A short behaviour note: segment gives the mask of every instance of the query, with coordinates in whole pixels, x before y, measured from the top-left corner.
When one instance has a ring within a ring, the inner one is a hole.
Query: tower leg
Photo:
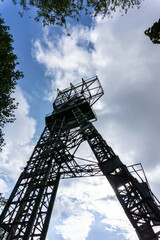
[[[79,108],[73,109],[73,113],[80,127],[80,131],[83,135],[84,139],[86,139],[99,163],[99,167],[110,183],[117,197],[123,208],[131,223],[135,229],[138,235],[140,240],[158,240],[158,236],[154,233],[153,228],[154,222],[157,222],[158,225],[160,225],[160,211],[159,207],[155,202],[150,193],[149,195],[149,189],[146,188],[144,183],[139,183],[137,179],[132,176],[125,165],[121,162],[119,158],[108,145],[92,124],[93,123],[89,122]]]
[[[47,231],[43,226],[48,227],[50,215],[50,211],[53,207],[53,206],[60,177],[60,173],[61,163],[57,162],[56,158],[57,152],[57,147],[59,147],[58,140],[62,133],[61,125],[58,124],[57,128],[54,123],[52,132],[46,127],[39,140],[34,150],[32,155],[20,177],[0,217],[0,227],[2,228],[2,232],[1,237],[6,240],[21,239],[25,240],[32,239],[40,239],[41,235],[43,235],[42,239],[45,239],[45,235]]]
[[[53,208],[55,200],[58,187],[60,178],[60,174],[56,176],[58,177],[56,178],[54,188],[52,192],[49,205],[47,211],[46,217],[43,225],[43,229],[41,235],[40,240],[45,240],[46,238],[47,232],[49,225],[50,220]]]

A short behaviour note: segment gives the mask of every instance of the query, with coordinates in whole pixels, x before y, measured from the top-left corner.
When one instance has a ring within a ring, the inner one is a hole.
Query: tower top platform
[[[66,123],[65,126],[67,129],[71,129],[77,127],[78,127],[78,125],[77,121],[74,116],[72,110],[78,107],[89,121],[96,121],[96,116],[92,109],[93,104],[104,94],[103,89],[97,76],[94,77],[86,80],[82,79],[82,82],[79,83],[75,85],[71,84],[70,83],[70,88],[67,88],[62,91],[58,89],[58,93],[56,98],[54,102],[53,103],[53,111],[52,113],[47,115],[45,121],[46,119],[46,125],[51,126],[56,119],[59,120],[65,118]]]
[[[78,100],[82,99],[89,103],[90,106],[92,106],[104,93],[103,89],[97,76],[94,77],[86,80],[85,81],[82,77],[82,82],[78,83],[79,84],[74,85],[70,83],[70,88],[67,88],[63,90],[62,91],[58,89],[58,93],[56,98],[54,102],[53,103],[53,109],[56,111],[60,108],[67,103],[69,103],[71,100],[76,98]]]

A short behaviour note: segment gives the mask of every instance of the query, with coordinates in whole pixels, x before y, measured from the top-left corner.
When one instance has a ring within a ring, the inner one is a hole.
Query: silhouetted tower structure
[[[45,240],[53,207],[60,179],[101,175],[105,175],[112,187],[118,199],[131,223],[135,229],[140,240],[156,240],[160,239],[160,233],[154,231],[154,226],[160,226],[160,213],[159,202],[150,190],[147,180],[142,178],[136,168],[139,164],[126,167],[98,132],[92,123],[97,119],[92,109],[93,104],[103,95],[103,90],[97,77],[84,81],[82,78],[82,82],[74,86],[71,84],[69,88],[62,91],[58,90],[57,96],[53,104],[53,111],[51,115],[46,116],[46,126],[26,166],[20,176],[1,215],[0,222],[0,226],[2,230],[1,238],[7,240]],[[88,142],[98,162],[97,164],[79,165],[76,160],[75,154],[83,141]]]

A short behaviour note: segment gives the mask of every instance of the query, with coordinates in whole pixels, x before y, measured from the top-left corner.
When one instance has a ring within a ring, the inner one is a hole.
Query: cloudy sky
[[[20,80],[15,93],[16,99],[19,103],[19,107],[16,111],[16,122],[5,127],[5,135],[6,145],[0,156],[0,191],[8,197],[19,175],[26,163],[45,125],[45,115],[52,112],[52,103],[56,95],[56,89],[68,87],[70,82],[75,83],[80,82],[82,77],[86,79],[98,75],[104,90],[104,95],[94,108],[99,120],[94,124],[124,164],[128,165],[141,162],[144,168],[153,192],[160,199],[159,185],[160,167],[160,115],[159,111],[160,103],[160,46],[152,44],[148,38],[144,35],[144,31],[159,19],[160,0],[145,0],[142,4],[140,9],[134,8],[129,10],[127,15],[122,16],[117,11],[111,19],[106,18],[102,20],[100,16],[93,20],[83,17],[79,23],[70,22],[68,26],[70,36],[67,36],[65,29],[51,26],[43,28],[41,22],[37,23],[33,21],[34,9],[22,18],[18,15],[19,7],[12,4],[8,0],[0,4],[1,13],[6,24],[10,26],[10,31],[13,36],[15,52],[20,63],[19,67],[24,73],[24,79]],[[126,239],[133,240],[137,238],[120,205],[117,201],[111,188],[104,177],[66,180],[61,181],[48,233],[47,240],[57,239],[62,240],[101,240],[106,239],[122,240]],[[86,158],[93,157],[89,148],[84,145],[80,152]]]

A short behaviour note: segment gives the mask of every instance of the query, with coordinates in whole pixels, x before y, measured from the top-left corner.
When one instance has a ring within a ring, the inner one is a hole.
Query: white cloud
[[[92,65],[92,57],[88,50],[87,52],[85,47],[89,47],[89,29],[82,26],[72,28],[72,33],[70,37],[63,35],[62,38],[56,36],[54,42],[50,38],[48,30],[44,32],[43,45],[40,40],[35,41],[33,54],[36,58],[38,62],[45,65],[46,69],[46,75],[53,77],[55,78],[52,82],[52,89],[53,93],[57,88],[63,89],[69,86],[67,85],[71,82],[76,84],[77,80],[88,75],[92,75],[94,71]],[[51,96],[55,95],[52,93],[46,97],[52,101]]]
[[[77,214],[72,215],[66,219],[63,219],[61,224],[57,226],[56,227],[57,233],[61,235],[65,240],[75,240],[73,239],[80,240],[85,240],[87,237],[90,229],[90,225],[91,225],[94,219],[94,215],[91,213],[86,211],[82,211]]]
[[[16,121],[12,124],[8,124],[5,128],[5,140],[6,144],[1,154],[0,153],[1,168],[0,173],[0,177],[5,180],[4,183],[8,183],[7,187],[13,187],[13,182],[9,182],[13,179],[15,181],[21,172],[27,161],[33,149],[33,146],[32,139],[34,135],[35,131],[36,123],[34,119],[29,116],[29,106],[23,94],[22,90],[18,87],[17,86],[15,93],[15,97],[16,101],[20,103],[19,104],[18,109],[15,110]],[[4,187],[4,184],[2,184],[1,189],[5,188]],[[5,192],[12,190],[7,188]]]
[[[1,193],[5,194],[8,190],[7,191],[8,187],[6,183],[3,179],[0,179]]]

